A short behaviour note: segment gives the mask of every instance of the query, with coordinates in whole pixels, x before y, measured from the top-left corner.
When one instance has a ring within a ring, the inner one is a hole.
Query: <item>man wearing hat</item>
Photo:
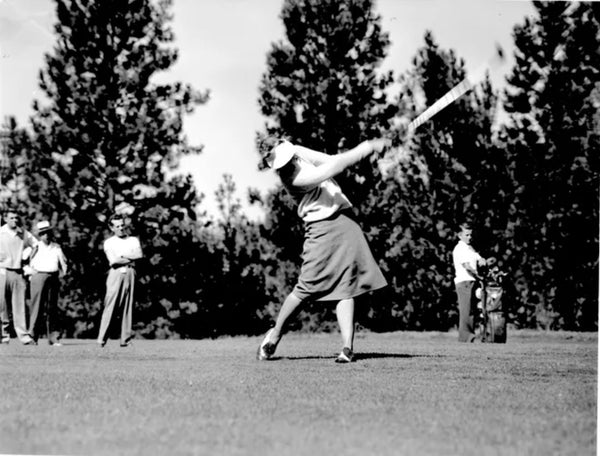
[[[9,301],[12,308],[13,322],[16,335],[23,344],[31,345],[36,343],[28,333],[26,322],[25,300],[27,284],[24,275],[23,266],[27,259],[26,253],[36,246],[38,241],[32,234],[21,226],[20,215],[16,209],[8,209],[5,213],[6,223],[0,227],[0,309],[1,331],[1,342],[5,344],[10,342],[9,323],[9,313],[8,309]]]
[[[36,342],[42,330],[41,325],[37,322],[40,311],[44,314],[45,331],[50,345],[60,346],[59,338],[60,334],[56,325],[58,305],[59,277],[65,275],[67,271],[67,263],[61,247],[55,242],[51,225],[49,221],[44,220],[37,223],[38,244],[31,254],[30,265],[31,270],[30,289],[31,298],[30,305],[30,317],[28,333]]]

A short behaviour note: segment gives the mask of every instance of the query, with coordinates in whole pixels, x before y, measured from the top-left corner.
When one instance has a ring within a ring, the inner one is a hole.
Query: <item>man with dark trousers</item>
[[[132,312],[134,304],[134,290],[136,277],[135,262],[143,257],[141,246],[137,237],[128,235],[123,216],[115,215],[110,218],[109,223],[113,236],[105,240],[103,247],[110,267],[107,278],[104,305],[97,342],[101,347],[105,346],[109,336],[108,330],[112,322],[120,320],[121,325],[120,338],[120,347],[127,347],[130,343],[132,336]]]
[[[45,331],[49,344],[58,347],[62,345],[59,341],[59,333],[57,325],[58,295],[59,289],[59,278],[67,273],[67,263],[61,247],[54,240],[52,227],[49,221],[44,220],[37,223],[37,235],[39,239],[38,245],[31,254],[29,268],[31,272],[30,283],[30,306],[29,335],[37,342],[42,329],[38,321],[38,316],[40,312],[44,315]]]

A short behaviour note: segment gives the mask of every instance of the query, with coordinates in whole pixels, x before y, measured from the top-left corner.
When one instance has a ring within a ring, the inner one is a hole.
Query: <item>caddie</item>
[[[476,309],[475,285],[476,280],[481,280],[477,270],[479,265],[487,261],[471,246],[471,242],[473,231],[471,226],[467,221],[459,226],[458,235],[459,240],[452,252],[453,262],[455,273],[454,281],[457,295],[459,315],[458,342],[475,342],[474,320]]]

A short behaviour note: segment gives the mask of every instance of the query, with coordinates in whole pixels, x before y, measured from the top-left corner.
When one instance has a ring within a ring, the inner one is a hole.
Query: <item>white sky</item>
[[[247,187],[255,187],[264,192],[277,182],[272,172],[257,172],[258,155],[254,148],[254,136],[264,123],[257,104],[259,79],[265,70],[266,55],[272,43],[283,38],[283,27],[279,16],[283,0],[175,0],[173,9],[174,19],[172,25],[180,55],[179,62],[160,80],[188,82],[198,90],[211,89],[211,99],[185,120],[185,131],[191,144],[204,146],[204,151],[200,156],[184,158],[181,171],[192,173],[198,189],[206,195],[201,207],[212,213],[216,210],[214,193],[224,173],[232,174],[238,189],[238,197],[244,200]],[[399,73],[408,67],[418,48],[422,46],[425,30],[432,30],[437,43],[444,49],[453,48],[465,61],[471,71],[490,59],[498,42],[509,58],[501,73],[492,76],[495,84],[501,84],[512,63],[512,28],[533,12],[532,3],[518,0],[377,0],[375,9],[382,17],[383,30],[390,33],[392,44],[383,67]],[[37,83],[38,72],[43,65],[43,54],[52,50],[53,43],[54,3],[50,0],[0,0],[0,116],[14,115],[22,126],[26,126],[33,100],[42,96]],[[259,214],[255,209],[246,208],[250,217]]]

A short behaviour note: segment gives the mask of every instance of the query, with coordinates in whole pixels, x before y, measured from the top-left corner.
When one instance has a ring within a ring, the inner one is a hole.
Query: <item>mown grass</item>
[[[455,333],[425,333],[359,334],[355,345],[360,358],[350,365],[334,364],[339,335],[288,335],[282,342],[274,361],[258,362],[253,359],[259,338],[230,338],[195,341],[136,341],[132,347],[122,348],[113,340],[102,350],[91,341],[68,340],[63,347],[9,345],[0,347],[0,452],[21,454],[276,455],[589,455],[596,453],[597,334],[511,332],[507,344],[457,344]]]

